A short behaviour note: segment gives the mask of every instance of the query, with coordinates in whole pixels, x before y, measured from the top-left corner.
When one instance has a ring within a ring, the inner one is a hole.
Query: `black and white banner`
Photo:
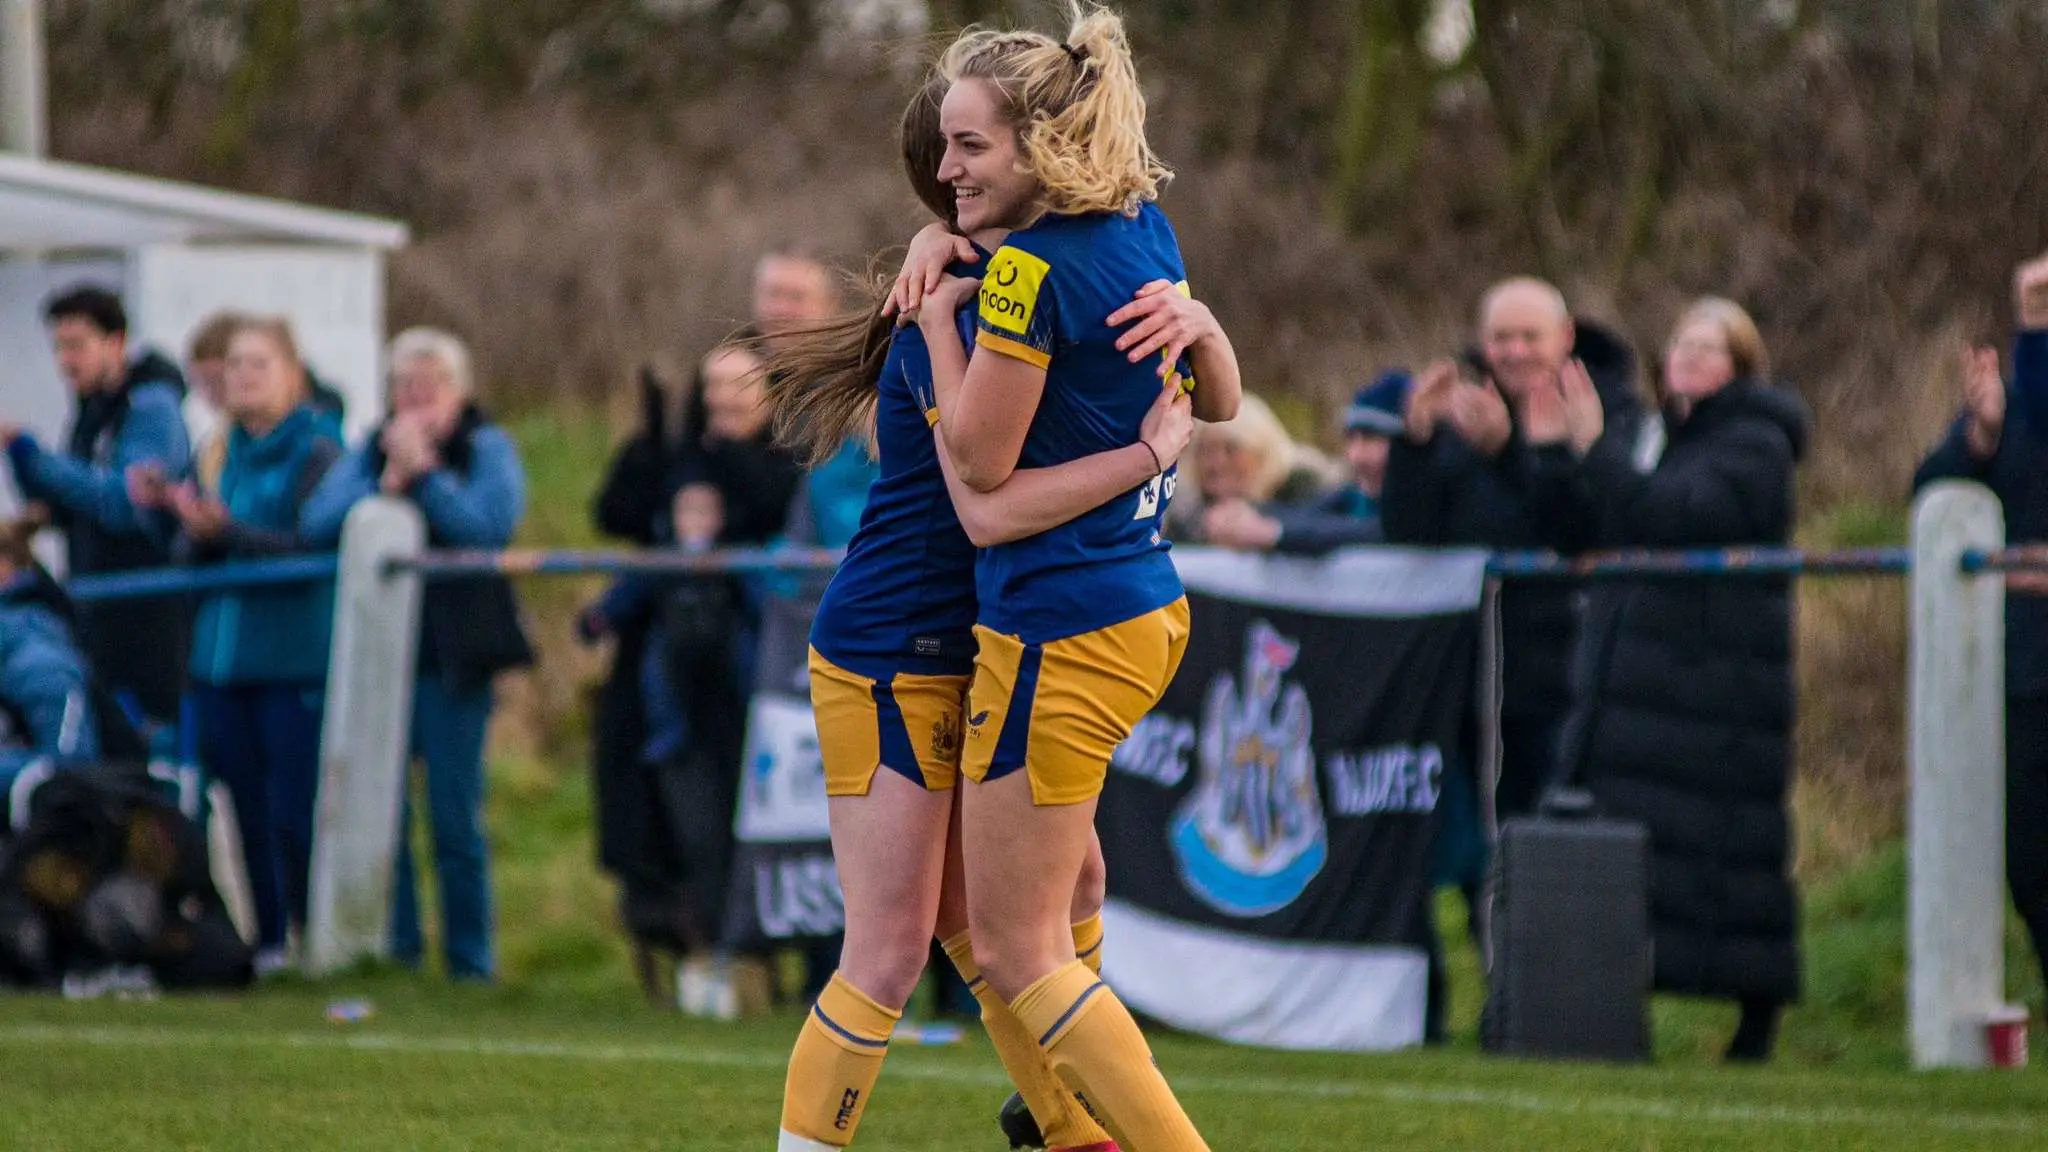
[[[1177,1027],[1236,1042],[1281,1048],[1375,1050],[1415,1045],[1424,1037],[1432,865],[1438,803],[1447,764],[1469,765],[1485,554],[1357,550],[1317,561],[1186,548],[1173,553],[1191,598],[1194,626],[1185,661],[1159,708],[1142,721],[1113,759],[1098,818],[1109,876],[1104,975],[1130,1007]]]
[[[815,721],[809,698],[807,638],[818,600],[816,589],[804,596],[770,596],[764,604],[755,689],[750,702],[735,825],[735,849],[724,936],[728,945],[746,949],[769,942],[837,934],[844,926],[842,895],[831,850],[828,805]]]

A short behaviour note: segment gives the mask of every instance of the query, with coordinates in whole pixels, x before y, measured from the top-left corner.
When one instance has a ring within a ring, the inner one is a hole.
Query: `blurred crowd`
[[[0,445],[29,512],[0,532],[0,785],[174,738],[230,793],[254,911],[253,971],[284,969],[304,920],[332,586],[226,591],[200,596],[72,604],[31,553],[37,529],[60,528],[71,575],[332,550],[354,504],[379,493],[415,503],[437,548],[508,545],[526,506],[517,447],[479,404],[468,349],[451,333],[411,328],[389,344],[389,416],[358,445],[343,444],[341,397],[304,363],[289,325],[270,317],[221,315],[200,328],[184,367],[130,343],[119,297],[88,286],[50,300],[45,318],[77,411],[61,443],[0,424]],[[1478,303],[1470,347],[1363,381],[1324,432],[1331,454],[1296,440],[1266,403],[1248,395],[1236,420],[1198,428],[1168,520],[1176,542],[1311,558],[1354,545],[1587,550],[1784,545],[1795,525],[1794,480],[1812,420],[1795,392],[1775,381],[1757,325],[1735,302],[1707,297],[1686,308],[1647,369],[1618,334],[1578,315],[1552,284],[1520,277],[1495,284]],[[1488,820],[1532,815],[1560,788],[1589,791],[1600,809],[1650,830],[1656,987],[1740,1004],[1730,1058],[1764,1059],[1801,984],[1789,801],[1794,693],[1789,582],[1646,580],[1582,585],[1510,582],[1499,591],[1497,785],[1447,789],[1438,878],[1480,903]],[[816,989],[777,988],[778,966],[724,948],[734,805],[764,588],[757,580],[706,575],[620,580],[576,618],[580,638],[612,647],[593,722],[599,851],[653,991],[657,954],[673,954],[694,1009],[725,1015]],[[591,511],[602,533],[639,548],[844,545],[857,526],[875,464],[859,439],[812,469],[775,442],[759,369],[765,349],[840,307],[833,271],[811,253],[789,248],[758,262],[750,325],[703,356],[678,391],[645,373],[638,426],[612,459]],[[430,584],[421,629],[411,740],[432,845],[447,972],[488,981],[495,964],[482,753],[496,675],[533,659],[512,587],[499,577]],[[1969,350],[1963,411],[1919,479],[1976,478],[1999,492],[2015,539],[2047,536],[2048,268],[2029,264],[2020,274],[2020,327],[2010,385],[1994,348]],[[2038,949],[2048,943],[2048,730],[2035,703],[2048,692],[2048,584],[2010,579],[2010,883]],[[409,834],[400,838],[392,952],[405,965],[426,961]],[[829,940],[813,948],[807,971],[821,981],[836,963]]]

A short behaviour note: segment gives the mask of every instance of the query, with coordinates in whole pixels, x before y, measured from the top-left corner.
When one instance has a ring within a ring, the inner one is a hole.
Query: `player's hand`
[[[0,448],[11,447],[15,441],[24,436],[24,428],[19,424],[11,422],[0,422]]]
[[[979,278],[944,275],[935,288],[923,297],[917,315],[921,323],[938,325],[944,328],[951,328],[960,309],[973,298],[981,283]]]
[[[1221,335],[1221,328],[1208,306],[1180,292],[1177,285],[1162,279],[1149,282],[1138,290],[1134,299],[1107,318],[1111,327],[1134,325],[1117,339],[1116,345],[1135,364],[1155,355],[1161,356],[1159,375],[1168,378],[1187,350],[1202,340]]]
[[[1162,471],[1172,468],[1190,443],[1195,422],[1190,397],[1180,389],[1179,380],[1169,380],[1163,387],[1141,425],[1140,441],[1152,450]]]
[[[1430,364],[1419,376],[1404,402],[1405,435],[1414,443],[1425,443],[1432,439],[1440,422],[1447,417],[1452,390],[1458,385],[1458,368],[1454,361],[1443,359]]]
[[[978,263],[980,258],[972,242],[935,221],[922,229],[912,239],[904,261],[883,307],[883,316],[899,316],[906,323],[916,315],[927,297],[937,290],[948,266],[954,262]]]

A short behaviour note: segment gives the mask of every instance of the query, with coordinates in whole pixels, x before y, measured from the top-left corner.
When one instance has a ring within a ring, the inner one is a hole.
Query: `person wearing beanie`
[[[1250,510],[1207,541],[1221,546],[1319,557],[1344,546],[1379,544],[1386,540],[1380,522],[1379,501],[1392,439],[1403,431],[1403,405],[1411,377],[1405,371],[1389,370],[1358,390],[1343,416],[1347,473],[1344,483],[1310,502],[1298,504],[1277,503]]]

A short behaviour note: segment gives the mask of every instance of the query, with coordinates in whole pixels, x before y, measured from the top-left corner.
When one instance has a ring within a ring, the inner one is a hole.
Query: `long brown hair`
[[[777,440],[814,464],[829,458],[851,437],[863,435],[869,428],[877,398],[877,387],[895,332],[895,320],[881,313],[891,285],[886,251],[862,274],[848,278],[843,297],[855,307],[823,321],[793,327],[765,358],[762,366]],[[920,202],[950,225],[955,220],[952,188],[936,179],[945,141],[939,129],[939,109],[947,84],[935,75],[912,98],[901,117],[899,138],[905,173]]]

